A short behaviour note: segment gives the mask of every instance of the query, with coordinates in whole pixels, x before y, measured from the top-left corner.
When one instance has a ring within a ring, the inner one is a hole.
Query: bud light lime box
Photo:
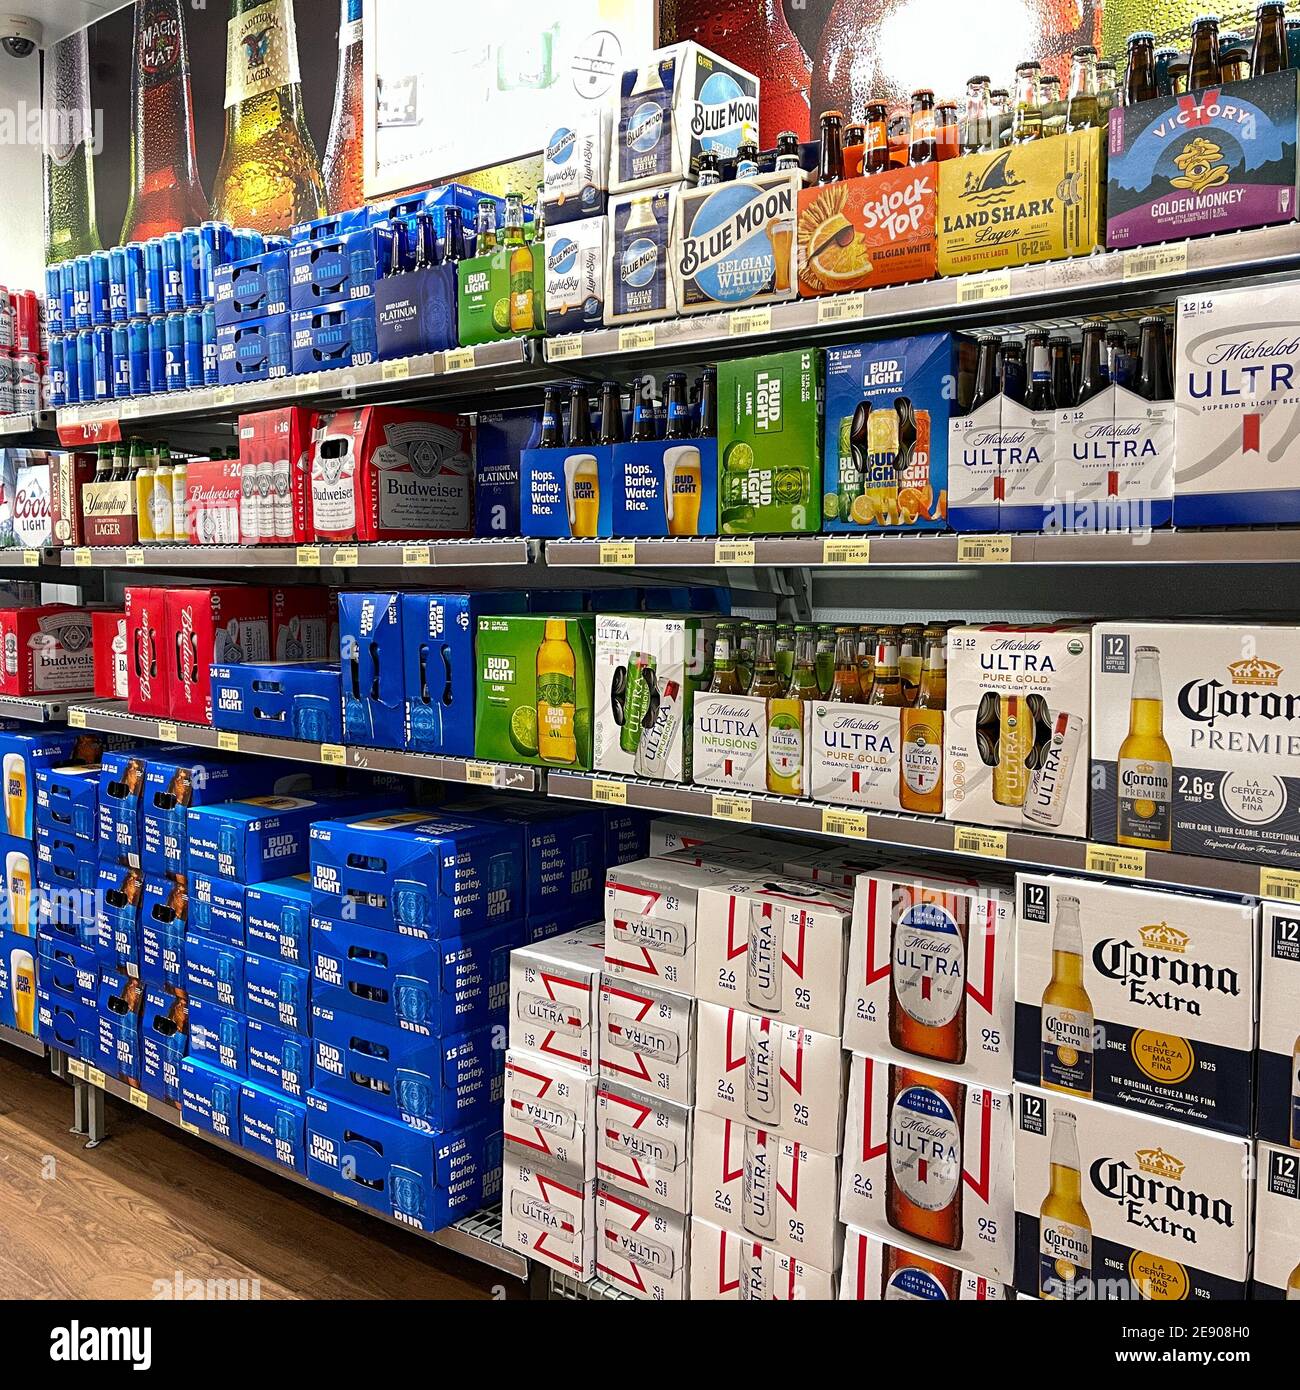
[[[245,941],[246,888],[244,884],[227,880],[214,873],[191,870],[188,874],[189,894],[187,921],[189,929],[234,945],[243,946]]]
[[[241,1079],[208,1059],[192,1055],[182,1059],[179,1065],[181,1092],[181,1119],[198,1129],[234,1144],[240,1143],[239,1112]]]
[[[314,1004],[311,1031],[314,1090],[357,1105],[425,1131],[438,1131],[497,1112],[494,1117],[499,1124],[503,1093],[504,1049],[494,1045],[498,1030],[495,1026],[430,1038]]]
[[[545,234],[545,322],[548,335],[580,332],[600,327],[604,321],[607,250],[606,245],[607,219],[601,215],[557,227],[547,226]]]
[[[521,532],[524,536],[550,538],[613,537],[613,447],[594,444],[526,449],[520,459]]]
[[[720,534],[743,535],[819,532],[821,525],[822,462],[821,457],[821,351],[808,349],[720,363],[718,371]]]
[[[545,264],[543,243],[536,242],[511,248],[507,247],[460,261],[457,269],[459,338],[463,346],[495,342],[514,336],[536,336],[544,333]]]
[[[605,322],[613,324],[669,317],[677,313],[677,299],[670,263],[670,245],[680,191],[677,187],[647,189],[611,197],[608,219],[608,267],[605,291]]]
[[[154,1098],[179,1108],[181,1101],[181,1064],[188,1050],[188,1003],[184,990],[152,984],[146,988],[141,1023],[141,1089]]]
[[[306,1113],[304,1104],[253,1082],[245,1081],[240,1086],[240,1126],[242,1147],[268,1160],[305,1176],[305,1123]]]
[[[311,1084],[310,1042],[307,1037],[250,1016],[246,1028],[247,1068],[249,1078],[292,1097],[303,1098]]]
[[[291,374],[292,366],[290,315],[286,312],[244,322],[232,324],[217,329],[217,363],[218,385],[222,387],[284,378]]]
[[[98,845],[98,790],[101,765],[75,766],[38,767],[33,768],[35,803],[33,815],[34,829],[37,834],[43,829],[79,844]]]
[[[217,329],[264,319],[269,315],[285,315],[290,309],[288,252],[279,250],[213,268],[213,279],[215,291],[214,308]]]
[[[426,939],[524,919],[523,832],[517,827],[416,810],[360,818],[319,820],[310,833],[313,913]]]
[[[276,957],[287,963],[302,966],[309,965],[308,949],[311,895],[309,873],[248,886],[245,895],[245,938],[248,948],[261,955]]]
[[[617,125],[611,162],[611,188],[616,191],[694,179],[701,152],[712,151],[721,159],[737,153],[744,127],[759,130],[759,79],[690,41],[652,51],[642,66],[624,71],[621,76]]]
[[[368,592],[346,591],[339,594],[340,649],[342,676],[344,739],[350,743],[401,749],[406,747],[405,706],[401,594],[397,592]]]
[[[289,316],[292,374],[301,375],[313,372],[365,366],[378,360],[376,306],[373,298],[346,299],[291,312]]]
[[[108,1075],[138,1086],[140,1078],[140,1021],[144,1000],[144,985],[136,976],[106,968],[101,972],[97,1001],[98,1023],[95,1040],[94,1064]]]
[[[245,950],[196,933],[186,943],[183,981],[186,994],[191,1000],[204,999],[229,1009],[246,1012],[245,967]]]
[[[246,1018],[244,1014],[224,1007],[207,999],[189,998],[190,1056],[204,1060],[242,1077],[246,1074]]]
[[[1295,221],[1297,184],[1297,71],[1292,68],[1248,80],[1113,108],[1110,112],[1106,244],[1115,249]]]
[[[337,235],[299,241],[290,246],[287,253],[288,276],[288,308],[292,311],[303,311],[342,301],[356,301],[372,299],[377,281],[385,274],[392,251],[393,231],[381,226],[346,230]]]
[[[588,101],[574,107],[548,137],[543,152],[542,198],[547,229],[602,214],[606,211],[609,172],[612,113],[608,105],[599,101]]]
[[[312,1091],[307,1098],[307,1177],[315,1184],[416,1230],[434,1231],[500,1197],[502,1142],[499,1117],[434,1135],[382,1117],[364,1108]]]
[[[941,333],[829,348],[826,355],[826,424],[823,451],[823,517],[825,530],[841,532],[947,530],[949,418],[953,410],[959,367],[960,340],[953,334]]]
[[[211,667],[214,728],[257,735],[335,744],[343,742],[340,664],[336,663],[290,662]]]

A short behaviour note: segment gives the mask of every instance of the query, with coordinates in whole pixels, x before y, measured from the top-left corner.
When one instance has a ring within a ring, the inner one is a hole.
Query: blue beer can
[[[63,319],[62,272],[60,266],[51,266],[46,269],[45,274],[46,299],[45,310],[47,331],[50,335],[61,334],[64,330]]]
[[[64,261],[57,269],[59,279],[61,306],[62,331],[69,337],[76,331],[75,314],[75,303],[76,299],[75,284],[76,274],[74,261]]]
[[[181,233],[183,257],[182,265],[184,306],[188,309],[201,307],[203,302],[203,265],[201,241],[199,228],[185,228]]]
[[[105,251],[91,253],[89,258],[92,327],[109,326],[111,322],[111,302],[109,256]]]
[[[121,249],[124,255],[125,265],[127,320],[139,317],[147,317],[149,313],[146,277],[144,244],[138,243],[131,243]]]
[[[112,355],[112,330],[107,327],[97,327],[91,330],[95,399],[100,400],[112,400],[114,392],[114,367]]]
[[[149,394],[161,394],[167,391],[166,317],[156,314],[149,319],[148,340],[149,366]]]
[[[70,406],[80,404],[79,378],[77,364],[77,333],[71,332],[64,335],[63,344],[64,378],[65,404]]]
[[[184,246],[182,232],[173,232],[163,236],[163,291],[165,312],[169,314],[184,309]]]
[[[288,250],[291,244],[291,239],[287,236],[276,234],[265,234],[263,238],[263,253],[281,250]]]
[[[77,333],[77,368],[80,400],[84,404],[97,400],[94,352],[94,329],[82,329]]]
[[[74,299],[74,327],[78,330],[87,329],[92,326],[91,300],[91,278],[89,257],[83,256],[78,258],[72,263],[75,280]]]
[[[210,303],[203,308],[202,316],[203,385],[209,387],[213,387],[219,385],[217,336],[215,306]]]
[[[64,349],[64,338],[58,334],[52,334],[49,339],[48,355],[49,359],[50,407],[57,410],[67,404],[67,392]]]
[[[114,324],[111,329],[112,391],[113,398],[122,399],[130,396],[129,352],[129,337],[127,324]]]
[[[167,314],[165,321],[165,381],[167,392],[185,390],[185,315],[181,312]]]
[[[149,341],[149,322],[145,317],[132,318],[127,327],[128,337],[128,365],[129,395],[141,396],[150,394]]]
[[[234,229],[233,235],[234,243],[234,249],[233,260],[238,261],[263,254],[265,250],[265,241],[261,233],[251,229]]]
[[[198,389],[204,385],[203,328],[203,308],[186,309],[184,316],[184,367],[185,385],[187,389]]]
[[[207,221],[199,229],[201,252],[201,276],[203,304],[213,303],[215,296],[214,273],[217,267],[228,264],[234,259],[233,250],[234,241],[233,230],[228,224],[215,221]]]
[[[147,313],[151,317],[164,313],[164,259],[162,238],[152,238],[143,244],[146,302]]]
[[[124,247],[114,247],[109,252],[109,266],[110,318],[113,325],[125,324],[130,316],[128,297],[126,260]]]

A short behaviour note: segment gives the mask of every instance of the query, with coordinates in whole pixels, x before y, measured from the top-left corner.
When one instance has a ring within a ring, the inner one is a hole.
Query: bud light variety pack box
[[[947,528],[949,421],[954,406],[953,388],[959,374],[962,340],[953,334],[932,334],[827,349],[826,362],[826,408],[823,517],[825,529],[832,531],[939,530]]]
[[[737,153],[744,127],[759,128],[759,79],[690,41],[653,51],[642,66],[624,71],[621,76],[617,126],[613,139],[609,187],[616,191],[694,180],[701,152],[709,151],[723,158]]]
[[[580,332],[599,327],[604,323],[607,253],[606,243],[607,219],[603,216],[594,216],[583,220],[545,228],[545,327],[549,335]]]
[[[343,743],[343,730],[340,668],[338,663],[298,662],[212,666],[211,670],[214,727],[255,735],[334,744]]]
[[[605,103],[592,101],[573,108],[547,139],[543,154],[542,198],[545,224],[549,228],[605,214],[607,204],[612,113]]]
[[[18,697],[90,692],[95,685],[91,612],[65,605],[54,604],[31,607],[0,608],[0,649],[4,653],[0,666],[0,695]]]
[[[608,220],[608,269],[604,298],[606,323],[617,324],[670,317],[678,312],[677,296],[670,264],[671,244],[681,187],[658,187],[610,197]]]
[[[1118,248],[1170,241],[1295,220],[1297,185],[1297,72],[1292,68],[1260,77],[1111,109],[1109,131],[1106,246]]]

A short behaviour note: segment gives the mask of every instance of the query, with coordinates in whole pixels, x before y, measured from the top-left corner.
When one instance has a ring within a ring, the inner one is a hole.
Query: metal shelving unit
[[[75,699],[80,697],[47,698],[39,697],[0,696],[0,719],[9,719],[38,724],[63,721],[67,714],[69,698]]]
[[[13,571],[36,569],[46,565],[60,566],[60,553],[55,547],[47,548],[14,548],[0,550],[0,570]]]
[[[28,1034],[16,1030],[7,1026],[0,1025],[0,1042],[9,1046],[42,1058],[46,1052],[46,1047],[42,1042]]]
[[[316,543],[299,546],[224,546],[152,545],[132,547],[79,547],[62,550],[58,563],[65,568],[172,570],[286,569],[382,569],[526,566],[540,563],[540,542],[514,538],[479,538],[475,539],[359,544]]]
[[[41,411],[36,413],[0,415],[0,441],[17,445],[30,442],[43,442],[53,437],[57,417],[53,411]]]

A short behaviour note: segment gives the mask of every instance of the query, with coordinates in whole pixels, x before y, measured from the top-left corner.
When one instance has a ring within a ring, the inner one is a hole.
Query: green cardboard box
[[[458,335],[462,347],[499,341],[516,336],[537,336],[544,333],[545,311],[544,247],[536,242],[527,248],[532,266],[532,326],[525,332],[514,332],[511,327],[511,261],[513,253],[509,248],[498,249],[488,254],[461,261],[458,266]]]

